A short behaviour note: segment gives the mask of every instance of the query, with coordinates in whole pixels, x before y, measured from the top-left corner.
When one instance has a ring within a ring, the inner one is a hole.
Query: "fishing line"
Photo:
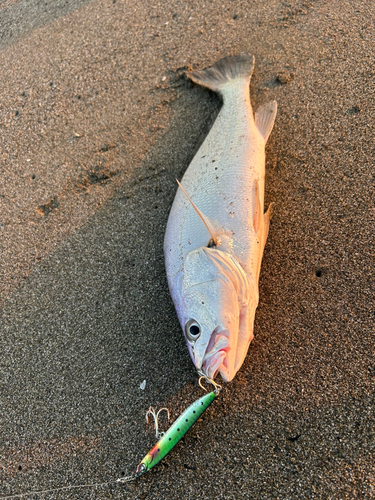
[[[118,483],[118,480],[113,480],[108,482],[98,483],[79,485],[74,485],[56,488],[45,490],[41,490],[22,493],[9,496],[1,497],[0,496],[0,500],[10,500],[38,494],[43,494],[66,490],[94,487],[99,487],[108,485]]]

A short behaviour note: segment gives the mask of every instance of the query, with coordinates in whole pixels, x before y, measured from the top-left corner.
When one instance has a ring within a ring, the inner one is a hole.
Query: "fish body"
[[[169,287],[191,357],[197,369],[212,379],[220,372],[224,381],[231,381],[243,362],[252,339],[255,313],[259,298],[258,283],[263,250],[268,234],[270,209],[264,215],[265,145],[274,123],[277,106],[275,101],[262,106],[254,116],[250,100],[249,84],[254,65],[254,58],[249,56],[236,56],[223,59],[207,69],[187,74],[193,81],[220,93],[223,98],[223,106],[208,135],[190,164],[177,191],[168,220],[164,243],[165,261]]]

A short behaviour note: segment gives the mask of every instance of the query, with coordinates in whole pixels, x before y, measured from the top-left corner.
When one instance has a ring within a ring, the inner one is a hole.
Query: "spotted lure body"
[[[205,411],[215,398],[217,394],[214,392],[210,392],[199,399],[189,406],[173,424],[163,436],[144,458],[137,467],[136,472],[136,476],[139,476],[147,472],[161,461],[181,439]]]

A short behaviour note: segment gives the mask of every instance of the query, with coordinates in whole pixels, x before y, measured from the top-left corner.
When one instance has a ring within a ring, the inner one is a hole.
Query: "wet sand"
[[[342,1],[243,2],[239,0],[151,3],[144,1],[42,2],[0,1],[0,308],[0,498],[32,491],[92,483],[106,483],[131,472],[154,443],[152,429],[145,429],[145,413],[150,405],[170,408],[173,419],[201,394],[167,287],[162,246],[167,217],[176,191],[175,177],[180,179],[221,107],[218,96],[190,83],[183,74],[189,68],[202,68],[229,54],[255,54],[256,66],[250,88],[254,108],[276,98],[279,111],[267,148],[266,203],[275,202],[275,211],[263,260],[254,338],[242,369],[184,439],[161,464],[136,482],[67,490],[34,495],[42,499],[198,499],[226,499],[375,498],[374,419],[374,287],[375,172],[374,155],[375,76],[373,51],[375,6],[372,1]],[[138,386],[146,379],[145,391]]]

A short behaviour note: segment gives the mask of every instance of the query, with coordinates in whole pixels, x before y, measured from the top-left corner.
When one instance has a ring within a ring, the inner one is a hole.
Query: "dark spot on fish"
[[[322,271],[321,269],[317,269],[315,273],[316,277],[321,277],[322,275]]]

